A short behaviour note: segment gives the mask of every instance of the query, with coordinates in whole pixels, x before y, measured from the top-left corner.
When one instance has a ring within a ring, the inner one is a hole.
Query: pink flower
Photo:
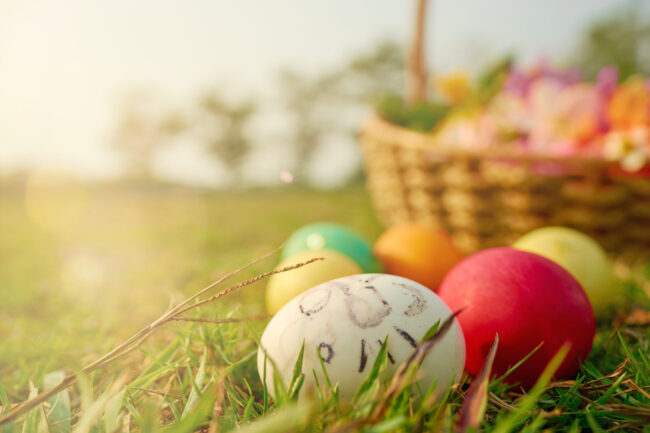
[[[614,92],[618,83],[618,70],[614,67],[605,67],[599,71],[596,82],[596,85],[601,95],[606,98],[609,98]]]
[[[584,83],[564,87],[555,80],[540,80],[532,86],[529,99],[531,123],[530,137],[531,147],[543,153],[550,153],[554,143],[563,142],[572,143],[576,150],[587,145],[596,138],[601,131],[599,116],[600,98],[595,86]]]
[[[576,68],[569,68],[563,69],[550,67],[545,61],[541,61],[527,71],[514,67],[510,69],[504,86],[504,91],[515,96],[526,97],[532,85],[539,80],[551,81],[562,87],[570,86],[580,82],[582,77],[580,70]]]
[[[527,93],[530,86],[531,81],[527,74],[521,70],[513,66],[508,73],[506,80],[504,84],[504,91],[515,96],[524,97]]]
[[[610,67],[602,68],[595,83],[582,82],[580,72],[574,68],[562,69],[550,67],[547,63],[541,62],[527,70],[513,67],[509,71],[501,92],[494,96],[484,107],[464,109],[449,117],[437,131],[437,137],[446,143],[466,148],[481,149],[492,147],[499,147],[537,154],[553,155],[559,157],[578,156],[595,156],[619,161],[624,170],[636,171],[650,163],[650,79],[634,77],[619,85],[617,69]]]

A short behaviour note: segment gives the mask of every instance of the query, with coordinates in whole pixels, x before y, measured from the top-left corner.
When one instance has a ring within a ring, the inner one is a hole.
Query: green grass
[[[380,397],[373,395],[350,404],[338,400],[335,390],[325,390],[320,401],[295,401],[295,387],[274,403],[263,388],[256,369],[257,343],[266,321],[221,324],[171,321],[130,354],[87,376],[80,369],[161,315],[168,308],[220,277],[280,245],[293,230],[309,221],[326,220],[344,222],[373,240],[381,231],[362,188],[329,193],[293,189],[234,193],[217,193],[172,189],[130,190],[94,186],[86,190],[86,198],[71,217],[50,225],[57,218],[26,211],[23,190],[3,191],[0,202],[0,403],[3,411],[60,380],[64,374],[78,373],[79,382],[0,431],[4,432],[161,432],[228,431],[240,426],[249,431],[271,432],[298,431],[453,431],[470,382],[467,378],[440,402],[410,401],[404,391],[387,401],[381,420],[369,418]],[[650,329],[607,323],[600,324],[593,351],[574,383],[544,384],[527,394],[494,380],[489,384],[490,398],[481,425],[487,431],[593,430],[650,431]],[[209,319],[263,315],[263,281],[185,314]],[[276,256],[228,280],[222,287],[274,268]],[[637,302],[646,302],[638,282],[650,277],[649,269],[639,269],[635,279],[623,282],[627,292],[638,295]]]

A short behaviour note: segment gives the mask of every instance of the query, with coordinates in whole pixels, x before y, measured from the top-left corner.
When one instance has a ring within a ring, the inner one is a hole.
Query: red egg
[[[499,334],[499,344],[492,370],[499,375],[503,374],[542,343],[541,347],[506,379],[510,383],[519,383],[526,387],[532,386],[549,362],[565,342],[572,345],[565,359],[554,375],[558,378],[566,378],[575,374],[591,349],[595,330],[594,313],[585,292],[575,278],[559,265],[539,255],[506,247],[498,247],[481,251],[464,259],[449,272],[439,287],[438,294],[453,311],[464,308],[458,317],[467,344],[466,370],[474,376],[478,373],[495,339],[495,334]]]

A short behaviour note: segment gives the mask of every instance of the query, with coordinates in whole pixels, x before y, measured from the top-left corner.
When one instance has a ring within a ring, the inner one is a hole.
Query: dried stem
[[[243,318],[233,318],[221,319],[203,318],[181,317],[175,317],[170,320],[177,321],[193,322],[210,323],[218,324],[233,323],[248,322],[268,319],[272,316],[269,315],[261,315],[263,316],[258,316]]]
[[[171,318],[202,305],[213,301],[219,298],[227,295],[243,287],[254,283],[262,279],[271,275],[292,270],[317,261],[324,260],[323,258],[317,257],[298,264],[285,267],[272,271],[267,272],[227,288],[213,296],[181,309],[177,309],[167,318],[161,323],[161,324],[172,319]]]

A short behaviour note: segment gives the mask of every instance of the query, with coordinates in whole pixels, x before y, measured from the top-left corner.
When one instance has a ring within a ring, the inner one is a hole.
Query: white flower
[[[649,160],[649,154],[648,150],[650,134],[647,128],[643,127],[638,127],[628,131],[614,131],[609,133],[605,138],[603,153],[605,157],[610,160],[618,161],[624,170],[630,172],[634,172],[639,170],[644,167]]]

